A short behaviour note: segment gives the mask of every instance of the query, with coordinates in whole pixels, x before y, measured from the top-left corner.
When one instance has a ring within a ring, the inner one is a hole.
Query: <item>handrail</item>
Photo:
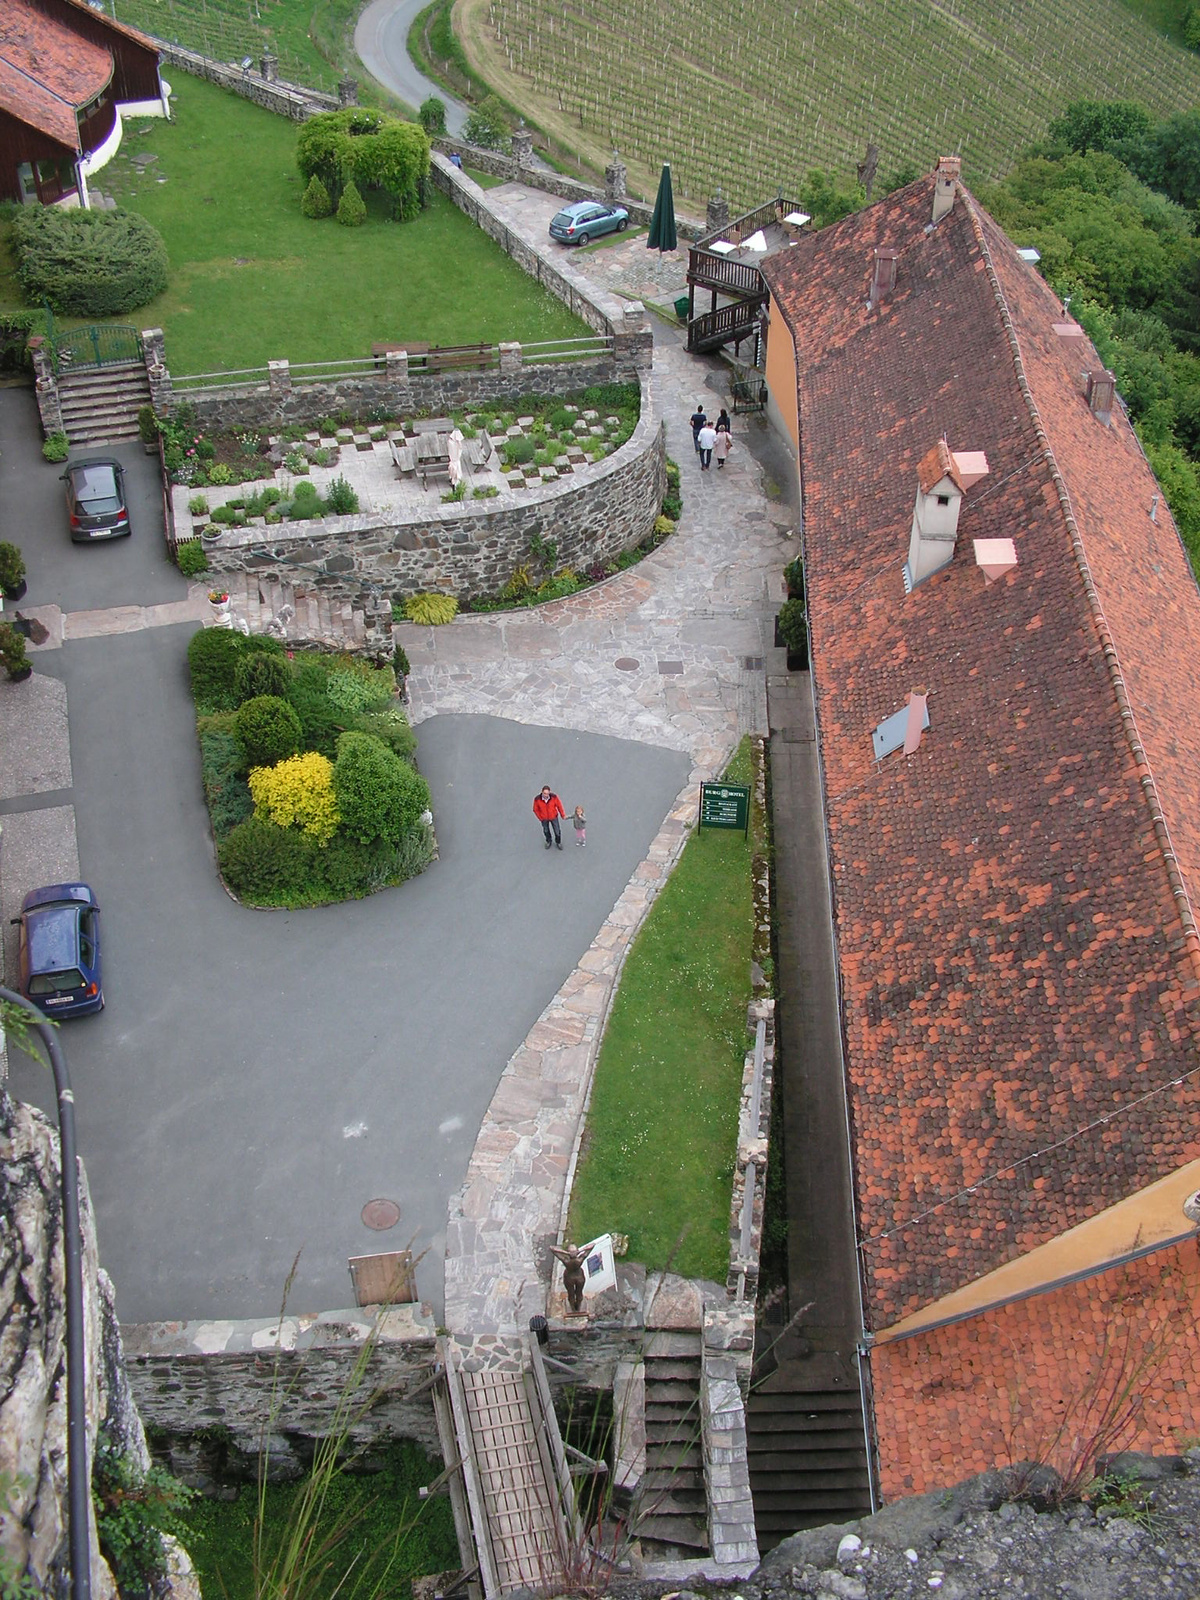
[[[731,218],[721,227],[706,233],[697,239],[692,248],[701,248],[737,229],[753,231],[764,224],[772,222],[791,212],[803,212],[803,207],[799,201],[787,201],[781,193],[774,200],[766,202],[747,212]]]
[[[693,249],[690,253],[688,281],[748,295],[765,295],[766,291],[759,267],[752,263],[731,260],[721,255]]]

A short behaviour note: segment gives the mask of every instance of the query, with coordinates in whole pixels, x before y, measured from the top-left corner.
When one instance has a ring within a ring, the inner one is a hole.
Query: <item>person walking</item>
[[[533,810],[542,827],[545,843],[545,849],[551,849],[551,830],[553,830],[553,841],[559,850],[562,850],[561,832],[559,818],[565,818],[565,810],[559,797],[550,789],[549,785],[543,785],[541,790],[533,799]]]
[[[576,845],[582,847],[586,846],[586,820],[582,805],[576,805],[572,817],[572,824],[574,829]]]
[[[717,462],[718,469],[723,468],[732,446],[731,434],[728,429],[720,429],[719,422],[716,430],[714,451]]]
[[[698,454],[700,450],[699,437],[701,429],[706,426],[708,420],[704,411],[702,403],[698,403],[696,410],[689,419],[693,434],[694,447]]]
[[[701,469],[706,470],[710,469],[713,451],[717,440],[717,435],[713,426],[706,421],[704,426],[700,430],[697,438]]]

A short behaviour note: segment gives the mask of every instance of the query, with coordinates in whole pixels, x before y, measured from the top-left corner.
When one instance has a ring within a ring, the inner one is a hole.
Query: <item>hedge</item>
[[[100,318],[121,315],[143,306],[167,289],[169,264],[165,244],[155,228],[135,212],[68,209],[36,205],[23,207],[13,223],[13,239],[17,260],[17,276],[29,301],[48,303],[56,313]]]
[[[406,832],[414,828],[430,803],[430,792],[424,779],[370,734],[350,731],[340,737],[333,772],[333,786],[343,831],[364,845],[379,839],[395,847]]]

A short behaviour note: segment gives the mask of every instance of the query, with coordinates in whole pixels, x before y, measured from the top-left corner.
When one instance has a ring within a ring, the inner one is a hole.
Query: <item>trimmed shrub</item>
[[[333,764],[318,752],[311,751],[285,759],[272,767],[259,767],[251,770],[248,781],[258,815],[276,823],[283,828],[296,827],[317,845],[325,845],[333,837],[340,820],[333,785]]]
[[[422,102],[418,109],[418,121],[428,136],[444,135],[446,130],[446,106],[444,101],[436,95],[431,95]]]
[[[250,816],[253,810],[253,801],[242,773],[243,761],[241,745],[233,731],[218,727],[208,727],[199,730],[203,785],[214,837],[219,844],[232,829]],[[215,724],[218,718],[205,719]]]
[[[312,660],[295,665],[286,696],[300,718],[303,732],[303,743],[306,748],[319,751],[331,760],[336,754],[337,737],[348,727],[347,717],[331,703],[327,692],[328,674],[324,666]]]
[[[365,845],[379,838],[394,845],[413,827],[430,804],[430,792],[424,779],[376,739],[365,733],[350,731],[341,736],[333,772],[334,791],[345,832]]]
[[[343,190],[337,209],[337,220],[342,226],[355,227],[363,225],[367,218],[366,206],[355,183],[351,180]]]
[[[218,861],[222,876],[235,893],[251,899],[285,896],[302,888],[311,876],[316,852],[312,842],[303,834],[254,815],[235,826],[219,846]]]
[[[243,652],[235,667],[235,687],[240,704],[259,697],[284,697],[290,680],[288,665],[285,656],[259,651]]]
[[[229,630],[209,627],[196,633],[188,645],[188,658],[193,698],[199,711],[233,710],[237,707],[236,669],[241,650],[241,637]]]
[[[59,314],[99,317],[119,316],[147,304],[168,287],[168,255],[161,236],[146,219],[134,212],[69,209],[36,205],[21,208],[12,226],[18,277],[27,298],[35,304],[46,302]]]
[[[421,593],[406,598],[404,609],[407,620],[421,625],[439,625],[451,622],[458,611],[457,600],[453,597],[442,594]]]
[[[178,568],[185,577],[194,577],[208,570],[205,551],[201,540],[193,539],[177,545],[176,556]]]
[[[380,740],[399,758],[411,763],[417,744],[416,736],[402,710],[397,706],[384,710],[367,712],[354,719],[354,730],[366,733]]]
[[[796,557],[785,566],[783,573],[789,599],[799,599],[803,604],[805,597],[805,586],[803,564],[800,558]]]
[[[301,214],[310,219],[321,219],[329,217],[334,209],[328,189],[319,176],[315,172],[310,179],[301,200]]]
[[[320,176],[332,197],[343,192],[343,185],[384,190],[389,195],[393,217],[403,220],[413,217],[420,211],[422,190],[429,174],[429,138],[422,127],[368,107],[348,107],[335,112],[318,114],[304,123],[297,140],[296,161],[306,182],[314,173]]]
[[[802,654],[807,651],[808,643],[807,619],[803,599],[791,598],[784,603],[778,615],[779,632],[789,652],[793,654]]]
[[[393,654],[393,669],[397,680],[407,677],[411,671],[410,662],[402,645],[396,645]]]
[[[235,728],[246,768],[272,767],[296,753],[301,744],[302,728],[298,714],[285,699],[271,695],[260,695],[247,701],[238,708],[235,720]],[[250,657],[250,662],[271,663],[274,657]],[[248,662],[238,662],[239,668],[245,667]]]

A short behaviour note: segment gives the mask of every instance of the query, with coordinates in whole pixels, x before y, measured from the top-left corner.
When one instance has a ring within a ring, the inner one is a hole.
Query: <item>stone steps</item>
[[[314,585],[287,584],[274,577],[235,573],[215,576],[213,581],[222,583],[228,589],[234,619],[245,622],[248,631],[253,634],[273,634],[291,644],[304,644],[350,652],[362,651],[366,642],[366,621],[364,612],[350,603],[331,596]]]
[[[130,441],[138,438],[137,414],[140,408],[151,401],[149,380],[143,363],[106,368],[84,368],[74,372],[70,368],[59,374],[58,387],[64,429],[72,445],[89,445]]]

